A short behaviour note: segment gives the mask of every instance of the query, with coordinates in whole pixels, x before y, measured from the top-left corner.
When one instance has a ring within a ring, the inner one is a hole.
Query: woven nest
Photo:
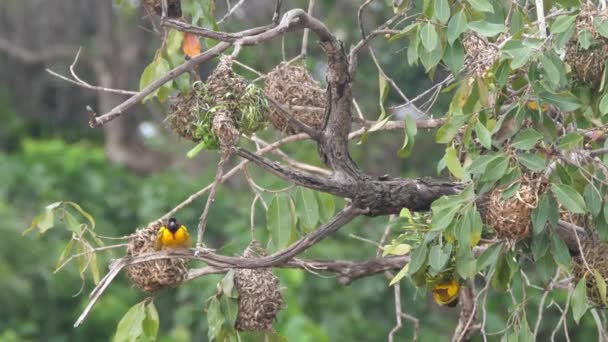
[[[269,268],[258,268],[256,269],[238,269],[235,274],[235,286],[238,290],[239,294],[239,311],[235,326],[239,331],[267,331],[272,329],[272,324],[278,313],[283,307],[284,302],[279,287],[280,284],[278,279]],[[265,251],[257,241],[253,241],[244,252],[244,258],[255,258],[267,255]]]
[[[574,266],[573,270],[576,281],[577,281],[585,277],[587,286],[586,290],[588,299],[594,304],[601,307],[606,308],[607,305],[602,300],[596,284],[596,278],[594,273],[596,272],[608,282],[608,244],[590,238],[582,243],[582,254],[574,258]]]
[[[182,16],[181,5],[181,0],[167,0],[167,16],[170,18],[178,18]],[[162,0],[144,0],[143,3],[149,10],[156,12],[159,16],[162,15]]]
[[[520,240],[528,236],[530,232],[531,222],[531,210],[537,207],[539,194],[544,190],[545,185],[538,179],[524,176],[521,180],[520,187],[515,195],[507,199],[503,198],[503,189],[497,188],[490,192],[487,199],[481,206],[480,211],[483,222],[495,230],[499,238],[514,241]]]
[[[471,76],[483,77],[486,73],[495,62],[498,56],[498,49],[496,45],[488,41],[488,39],[472,31],[465,34],[465,35],[462,41],[465,53],[464,74]]]
[[[127,267],[126,270],[128,276],[138,288],[146,292],[154,292],[177,285],[187,277],[188,271],[186,267],[186,260],[173,258],[152,261],[135,264]],[[153,252],[158,231],[161,225],[161,222],[156,222],[145,228],[139,229],[128,238],[127,256],[137,256],[141,254]]]
[[[286,107],[292,115],[300,121],[314,128],[318,129],[322,127],[326,99],[325,92],[304,67],[291,65],[282,63],[267,75],[265,82],[265,88],[267,95]],[[290,134],[294,134],[298,132],[297,128],[290,125],[284,115],[279,112],[276,108],[270,108],[269,115],[269,119],[273,126],[278,130]],[[307,108],[293,108],[294,106]]]
[[[604,70],[605,62],[608,57],[608,39],[600,35],[595,28],[593,24],[593,20],[604,19],[608,19],[608,13],[605,11],[598,11],[592,3],[583,6],[577,18],[576,25],[576,31],[571,38],[566,47],[565,61],[571,66],[574,78],[577,81],[595,88],[600,85]],[[580,35],[586,31],[591,35],[593,42],[587,49],[583,49],[580,45]]]
[[[264,128],[266,124],[268,105],[261,89],[232,71],[232,61],[231,57],[223,56],[212,74],[205,83],[198,82],[194,83],[189,94],[185,95],[180,94],[172,105],[171,111],[168,120],[173,130],[182,137],[195,142],[202,142],[205,149],[216,149],[221,146],[232,146],[238,143],[240,134],[250,135]]]

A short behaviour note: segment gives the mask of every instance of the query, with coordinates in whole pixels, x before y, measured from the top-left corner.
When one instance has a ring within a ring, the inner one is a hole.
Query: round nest
[[[235,285],[239,293],[239,310],[235,326],[239,331],[267,331],[272,329],[272,324],[278,313],[283,307],[284,302],[279,287],[280,284],[278,279],[272,272],[270,268],[259,268],[257,269],[238,269],[235,273]],[[246,249],[243,255],[246,258],[256,258],[267,255],[260,244],[254,239]]]
[[[571,66],[574,79],[579,82],[595,88],[600,85],[604,70],[605,62],[608,57],[608,39],[599,34],[593,24],[593,20],[604,19],[608,19],[608,13],[597,10],[593,4],[590,3],[582,7],[576,22],[576,31],[572,36],[566,47],[565,61]],[[580,45],[581,37],[584,34],[591,38],[591,45],[585,49]]]
[[[167,16],[170,18],[178,18],[182,16],[181,5],[181,0],[167,0]],[[149,10],[156,12],[159,16],[162,15],[162,0],[144,0],[143,3]]]
[[[146,292],[154,292],[177,285],[187,277],[188,271],[186,267],[186,260],[173,258],[152,261],[140,263],[128,266],[126,270],[128,276],[138,288]],[[156,222],[145,228],[139,229],[128,238],[127,256],[137,256],[141,254],[153,252],[158,231],[162,222]]]
[[[480,211],[483,222],[495,230],[499,238],[515,241],[521,240],[529,235],[531,224],[531,211],[537,206],[539,194],[544,186],[538,179],[524,177],[521,180],[520,187],[515,195],[507,199],[503,199],[502,195],[504,190],[499,188],[492,190]]]
[[[267,121],[268,104],[261,89],[232,71],[232,59],[224,55],[206,83],[198,82],[193,84],[189,94],[184,95],[180,94],[172,105],[171,112],[168,119],[173,130],[182,137],[195,142],[201,142],[206,149],[216,149],[222,146],[234,146],[238,141],[240,134],[250,135],[264,128]]]
[[[606,303],[603,303],[601,296],[596,284],[596,278],[594,273],[596,272],[608,282],[608,244],[591,238],[582,242],[582,254],[574,258],[574,265],[573,270],[574,276],[577,282],[585,276],[586,282],[586,290],[589,301],[597,306],[606,307]]]
[[[462,40],[462,43],[465,53],[464,74],[471,76],[483,77],[491,66],[494,64],[498,56],[498,49],[496,45],[488,41],[487,38],[480,35],[472,31],[466,34]]]
[[[311,127],[320,129],[323,123],[326,100],[325,92],[304,67],[281,63],[266,76],[265,83],[265,88],[267,95],[287,108],[292,116]],[[271,107],[269,113],[269,119],[273,126],[278,130],[290,134],[294,134],[298,132],[297,128],[290,125],[284,115],[279,112],[276,108]],[[293,108],[295,106],[301,108]]]

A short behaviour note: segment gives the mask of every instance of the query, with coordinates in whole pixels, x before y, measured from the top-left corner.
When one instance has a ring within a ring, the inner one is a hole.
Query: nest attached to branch
[[[195,142],[202,142],[205,149],[216,149],[222,146],[233,146],[237,144],[240,134],[250,135],[266,127],[268,103],[261,89],[250,83],[232,70],[232,59],[228,56],[223,56],[218,65],[206,83],[198,82],[194,83],[189,94],[179,96],[173,104],[168,119],[173,130],[182,137]]]
[[[588,5],[583,5],[576,21],[576,30],[566,47],[565,61],[571,66],[573,74],[575,80],[579,82],[595,88],[600,85],[604,71],[605,63],[608,58],[608,39],[599,34],[593,24],[594,20],[603,19],[608,19],[608,13],[605,11],[599,11],[593,4],[589,3]],[[586,50],[579,46],[580,36],[584,32],[588,32],[593,40],[591,44]]]
[[[185,259],[171,258],[144,262],[131,265],[126,268],[127,275],[137,287],[146,292],[154,292],[177,285],[187,278],[188,271]],[[155,251],[155,244],[157,236],[161,223],[156,222],[145,228],[139,229],[128,238],[127,256],[134,257],[143,254]]]
[[[265,89],[267,95],[281,104],[288,108],[293,117],[313,128],[320,129],[323,123],[326,100],[326,93],[317,82],[304,67],[281,63],[266,76],[265,83]],[[298,129],[290,125],[286,117],[275,108],[271,106],[269,113],[269,119],[272,124],[277,130],[291,134],[298,133]],[[294,105],[301,108],[292,108]]]
[[[271,268],[243,269],[242,268],[235,271],[235,286],[239,293],[239,311],[235,325],[237,330],[244,331],[267,331],[272,329],[272,324],[278,313],[284,307],[284,301],[280,289],[280,284],[278,279],[272,272]],[[246,258],[259,258],[267,255],[264,249],[255,239],[245,250],[243,256]]]
[[[482,217],[482,221],[496,231],[498,237],[506,240],[517,241],[529,236],[531,225],[531,212],[538,204],[538,199],[545,187],[544,183],[538,178],[523,176],[520,182],[520,186],[515,195],[507,199],[503,198],[503,189],[499,188],[492,190],[480,208],[480,213]]]
[[[465,53],[464,74],[471,76],[484,77],[485,74],[496,61],[498,56],[498,49],[496,45],[488,41],[488,39],[472,31],[466,34],[462,40],[462,43]]]
[[[596,272],[608,283],[608,243],[597,241],[596,238],[590,238],[582,242],[582,248],[581,255],[574,258],[574,265],[573,269],[574,277],[577,282],[585,276],[587,298],[595,305],[599,307],[606,308],[607,304],[602,301],[597,285],[596,277],[594,273]]]

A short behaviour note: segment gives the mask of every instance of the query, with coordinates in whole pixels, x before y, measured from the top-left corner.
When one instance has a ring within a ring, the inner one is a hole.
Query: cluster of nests
[[[608,39],[600,35],[593,24],[594,21],[601,20],[608,20],[608,12],[604,11],[600,11],[590,2],[582,7],[577,19],[575,32],[568,43],[566,49],[565,61],[571,66],[575,80],[594,88],[600,85],[604,70],[605,62],[608,58]],[[592,43],[587,49],[580,46],[580,37],[584,34],[590,36]]]
[[[235,286],[239,293],[238,303],[239,307],[238,316],[234,327],[241,331],[267,331],[272,329],[272,324],[280,310],[285,306],[280,289],[280,284],[278,279],[269,268],[259,268],[257,269],[238,269],[235,273]],[[176,286],[187,279],[188,274],[187,261],[179,258],[171,258],[144,262],[131,265],[126,268],[127,277],[141,290],[151,293]],[[128,238],[127,256],[133,257],[155,251],[155,244],[158,231],[163,223],[155,222],[147,227],[138,230]],[[245,250],[243,257],[248,258],[255,258],[267,255],[265,251],[257,241],[253,241]]]
[[[205,149],[216,149],[222,146],[232,146],[237,144],[240,134],[250,135],[266,127],[268,121],[279,131],[293,134],[298,132],[275,107],[269,108],[266,96],[269,96],[289,110],[291,115],[309,126],[317,128],[321,127],[325,104],[325,91],[321,89],[319,83],[315,81],[304,67],[282,63],[265,77],[265,92],[236,73],[232,70],[232,59],[224,55],[214,71],[205,83],[199,82],[194,83],[188,95],[179,95],[172,105],[168,120],[172,129],[180,136],[191,141],[201,143]]]
[[[465,53],[464,74],[471,76],[483,77],[496,61],[498,57],[499,50],[496,44],[492,43],[485,37],[473,31],[469,31],[463,36],[462,43]]]

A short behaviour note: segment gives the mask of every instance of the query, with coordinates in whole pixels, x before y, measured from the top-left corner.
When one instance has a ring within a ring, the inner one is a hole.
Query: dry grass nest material
[[[565,61],[571,66],[573,74],[575,80],[590,86],[594,88],[599,86],[603,76],[605,63],[608,58],[608,39],[600,35],[593,24],[596,20],[608,19],[608,12],[604,11],[600,11],[592,4],[583,5],[577,18],[576,25],[576,30],[567,45],[566,52]],[[584,34],[585,39],[591,39],[591,45],[585,49],[580,45]]]
[[[235,326],[239,331],[267,331],[272,329],[272,324],[278,313],[283,307],[284,303],[282,295],[279,288],[280,284],[278,279],[272,272],[271,268],[258,268],[256,269],[238,269],[235,273],[235,286],[238,290],[239,294],[239,311]],[[245,251],[243,256],[246,258],[258,258],[266,255],[265,251],[257,241],[252,241]]]
[[[326,94],[319,84],[304,67],[285,63],[281,63],[266,76],[265,83],[266,94],[270,97],[286,107],[293,116],[309,126],[318,129],[322,126],[326,101]],[[298,132],[296,128],[289,124],[286,118],[275,108],[271,107],[269,113],[269,119],[273,126],[278,130],[290,134],[294,134]],[[291,108],[294,106],[307,108]]]
[[[586,290],[588,299],[597,306],[605,308],[608,306],[602,299],[597,284],[596,273],[608,283],[608,244],[604,242],[600,242],[593,238],[590,238],[582,243],[582,254],[574,258],[574,275],[577,282],[584,277],[586,282]],[[584,261],[582,256],[582,255],[584,255]]]
[[[472,31],[466,33],[462,41],[463,46],[465,53],[464,73],[470,76],[474,76],[483,77],[497,59],[498,55],[498,49],[496,45],[488,41],[488,39]]]
[[[217,149],[221,145],[236,145],[240,134],[250,135],[266,127],[268,103],[261,89],[234,72],[232,68],[232,59],[228,56],[224,56],[208,79],[206,83],[198,82],[193,84],[189,94],[179,95],[173,104],[168,120],[172,129],[182,137],[195,142],[199,142],[207,149]]]
[[[546,185],[537,178],[524,177],[520,180],[520,187],[514,196],[504,199],[503,196],[504,189],[498,188],[490,192],[480,211],[481,213],[483,222],[495,230],[499,238],[515,241],[521,240],[530,234],[531,221],[530,217],[532,209],[536,208],[539,196],[543,191]]]
[[[186,260],[182,259],[173,258],[144,262],[131,265],[126,268],[127,275],[137,287],[146,292],[154,292],[177,285],[187,278],[188,271],[186,264]],[[153,252],[158,231],[161,225],[161,222],[156,222],[145,228],[139,229],[128,238],[127,255],[133,257],[143,254]]]

